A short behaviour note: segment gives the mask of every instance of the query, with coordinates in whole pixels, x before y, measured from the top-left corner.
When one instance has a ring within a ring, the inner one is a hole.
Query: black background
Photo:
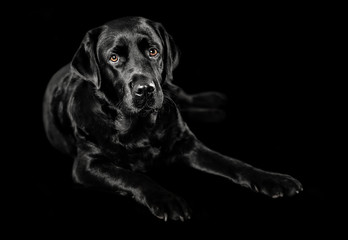
[[[10,156],[11,169],[4,173],[9,175],[12,192],[8,209],[10,213],[9,223],[19,232],[41,234],[67,233],[73,229],[79,233],[111,234],[114,238],[126,234],[130,237],[141,236],[165,237],[172,236],[209,236],[234,238],[239,234],[272,238],[335,233],[339,226],[334,229],[328,226],[334,219],[336,202],[333,198],[332,181],[338,181],[327,176],[338,168],[332,153],[336,147],[331,133],[337,131],[334,124],[335,111],[332,107],[334,60],[336,30],[332,10],[323,6],[312,5],[284,6],[246,5],[176,4],[161,4],[148,2],[140,5],[136,3],[89,6],[22,6],[11,11],[10,29],[4,36],[10,41],[8,49],[11,54],[6,59],[9,65],[5,70],[12,78],[3,83],[2,94],[5,98],[3,109],[7,112],[4,132],[10,130],[4,151]],[[61,67],[70,61],[86,31],[113,19],[128,15],[145,17],[162,23],[173,37],[182,54],[179,66],[174,73],[175,82],[190,93],[210,90],[221,91],[229,97],[226,120],[221,123],[205,123],[187,122],[199,139],[213,149],[261,168],[289,174],[300,180],[304,187],[304,192],[294,197],[275,200],[249,191],[218,177],[210,176],[191,170],[177,168],[156,176],[162,185],[186,199],[193,210],[192,220],[185,222],[162,222],[151,215],[148,210],[127,198],[104,192],[80,189],[72,185],[70,175],[72,161],[63,157],[50,146],[45,137],[41,117],[41,107],[44,90],[51,76]]]

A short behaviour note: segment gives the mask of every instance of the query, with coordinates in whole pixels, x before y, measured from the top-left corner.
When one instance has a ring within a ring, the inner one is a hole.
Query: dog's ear
[[[163,56],[165,57],[163,58],[164,64],[164,79],[167,81],[171,82],[173,78],[173,71],[177,66],[179,63],[179,57],[180,53],[171,35],[167,33],[167,32],[163,26],[163,25],[159,23],[155,23],[155,29],[157,33],[161,39],[163,45],[164,51]]]
[[[96,53],[96,47],[99,35],[104,28],[102,27],[98,27],[87,32],[82,41],[78,49],[73,58],[71,63],[71,67],[72,71],[84,79],[94,84],[97,89],[99,89],[101,82],[97,56]]]

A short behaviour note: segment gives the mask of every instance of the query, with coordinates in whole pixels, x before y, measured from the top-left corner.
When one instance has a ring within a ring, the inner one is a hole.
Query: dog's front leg
[[[200,142],[195,139],[193,148],[183,158],[185,163],[194,168],[209,173],[227,178],[238,184],[251,189],[256,192],[260,192],[274,198],[285,196],[290,196],[294,195],[302,190],[302,186],[300,182],[294,178],[288,175],[265,171],[254,167],[239,160],[218,153],[210,149]]]
[[[86,152],[80,150],[78,155],[75,159],[73,170],[73,178],[75,182],[87,186],[91,186],[108,190],[112,192],[117,192],[123,194],[130,194],[138,202],[144,205],[157,217],[166,221],[167,219],[178,220],[185,220],[190,218],[191,211],[184,200],[165,189],[144,174],[137,173],[130,170],[119,167],[112,161],[99,152],[96,148],[93,147],[93,151]]]

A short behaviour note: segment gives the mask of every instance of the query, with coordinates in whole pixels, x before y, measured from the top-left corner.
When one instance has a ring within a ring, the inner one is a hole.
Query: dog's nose
[[[155,90],[155,84],[152,82],[148,83],[143,83],[135,84],[134,88],[133,89],[135,95],[139,97],[141,97],[147,95],[151,95]]]

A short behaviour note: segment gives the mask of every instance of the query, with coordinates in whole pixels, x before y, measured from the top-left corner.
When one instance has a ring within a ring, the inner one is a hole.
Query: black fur
[[[178,64],[179,54],[171,36],[166,32],[162,25],[140,17],[130,17],[112,21],[87,33],[71,62],[56,73],[49,83],[44,97],[43,114],[45,128],[48,139],[54,147],[74,158],[74,163],[72,171],[73,180],[81,185],[98,187],[123,194],[128,194],[147,207],[157,217],[163,219],[183,220],[191,218],[191,211],[184,200],[162,187],[147,176],[145,172],[163,165],[169,166],[175,162],[180,162],[190,167],[227,178],[236,183],[272,197],[291,196],[303,189],[300,182],[288,175],[263,171],[240,161],[213,151],[201,143],[190,130],[183,120],[177,106],[191,115],[214,119],[214,114],[226,99],[222,94],[213,92],[188,95],[180,88],[172,83],[173,71]],[[158,53],[152,57],[153,49],[157,49]]]

